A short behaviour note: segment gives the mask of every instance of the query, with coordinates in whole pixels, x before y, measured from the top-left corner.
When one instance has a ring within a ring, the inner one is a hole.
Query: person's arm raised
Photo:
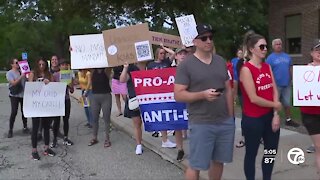
[[[126,83],[128,81],[129,77],[128,72],[128,68],[129,66],[127,62],[125,62],[124,66],[123,64],[123,69],[120,76],[119,81],[122,83]]]

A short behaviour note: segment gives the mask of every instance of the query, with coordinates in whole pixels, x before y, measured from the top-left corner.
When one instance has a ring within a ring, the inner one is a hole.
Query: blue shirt
[[[232,59],[231,62],[233,66],[233,68],[234,80],[239,81],[239,79],[237,69],[237,64],[239,60],[239,59],[240,58],[236,57]]]
[[[279,53],[271,53],[267,58],[266,63],[270,64],[270,65],[272,69],[277,86],[283,86],[281,87],[289,86],[291,81],[291,77],[290,68],[292,66],[292,62],[291,57],[287,54],[283,52]]]

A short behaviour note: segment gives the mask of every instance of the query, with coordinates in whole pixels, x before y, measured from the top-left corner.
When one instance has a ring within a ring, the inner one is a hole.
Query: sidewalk
[[[290,149],[296,147],[304,150],[311,145],[311,138],[307,135],[284,129],[281,129],[278,153],[275,159],[275,164],[272,179],[284,180],[287,179],[295,179],[299,180],[306,179],[317,179],[315,160],[314,154],[309,154],[305,152],[305,163],[298,165],[294,165],[289,162],[287,158],[287,154]],[[150,149],[158,154],[163,158],[173,163],[184,170],[188,164],[188,140],[184,140],[185,161],[179,162],[176,161],[177,151],[176,149],[161,148],[161,137],[156,138],[151,136],[151,133],[143,131],[143,146]],[[245,148],[234,148],[233,158],[233,162],[225,165],[223,179],[233,180],[240,179],[245,179],[243,167]],[[113,105],[111,117],[112,124],[118,129],[126,133],[130,136],[134,138],[134,128],[131,120],[122,116],[116,117],[117,112],[116,108],[115,100],[113,100]],[[260,146],[259,154],[256,160],[256,179],[262,179],[261,163],[263,152],[263,146]],[[240,119],[236,117],[236,128],[235,143],[238,142],[241,136]],[[81,94],[80,90],[76,90],[72,96],[77,99],[79,98]],[[200,175],[202,179],[207,179],[207,173],[202,171]],[[175,141],[174,137],[169,136],[169,140]],[[134,152],[136,147],[131,147]]]

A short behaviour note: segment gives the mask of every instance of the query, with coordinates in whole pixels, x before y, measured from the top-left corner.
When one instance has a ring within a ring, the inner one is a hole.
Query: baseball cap
[[[196,27],[197,33],[198,31],[198,36],[197,37],[205,33],[209,32],[214,33],[214,32],[211,26],[209,25],[202,24],[198,24]]]
[[[175,51],[175,53],[179,53],[183,51],[187,52],[187,50],[183,48],[177,48]]]
[[[320,39],[315,39],[313,42],[312,46],[312,50],[320,47]]]
[[[65,59],[60,59],[59,64],[59,65],[64,64],[69,64],[69,61]]]

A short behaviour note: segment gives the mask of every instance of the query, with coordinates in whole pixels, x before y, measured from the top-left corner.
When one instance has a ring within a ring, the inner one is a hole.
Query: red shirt
[[[319,115],[320,113],[320,106],[303,106],[301,107],[300,108],[301,112],[305,113],[306,114],[310,114]]]
[[[231,62],[227,62],[226,65],[227,63],[227,68],[229,77],[229,81],[230,81],[231,88],[233,88],[233,83],[234,77],[233,66]]]
[[[269,65],[265,63],[262,63],[260,69],[252,65],[252,64],[248,62],[243,65],[243,66],[248,68],[250,71],[252,75],[255,86],[255,88],[257,96],[258,96],[270,101],[273,101],[273,87],[271,74]],[[247,93],[244,88],[243,84],[240,80],[240,87],[243,97],[243,112],[246,116],[253,117],[259,117],[268,113],[273,110],[273,108],[267,107],[262,107],[252,103],[251,102]]]

